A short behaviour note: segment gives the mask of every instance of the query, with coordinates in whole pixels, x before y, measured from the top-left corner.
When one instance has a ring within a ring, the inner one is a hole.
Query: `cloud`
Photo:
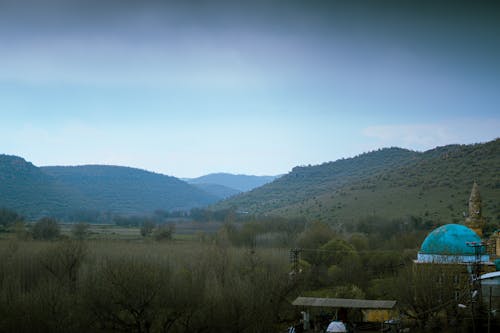
[[[372,138],[387,145],[402,146],[420,149],[426,149],[451,142],[456,138],[449,128],[443,125],[427,124],[421,124],[419,125],[390,125],[372,126],[368,127],[363,130],[363,135],[367,137]]]

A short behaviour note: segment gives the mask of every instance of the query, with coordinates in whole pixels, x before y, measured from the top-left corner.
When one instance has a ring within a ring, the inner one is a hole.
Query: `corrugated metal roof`
[[[326,298],[304,297],[299,297],[291,303],[294,305],[299,306],[322,307],[345,308],[375,309],[391,309],[395,307],[396,301],[392,300],[375,300],[355,299],[333,298]]]

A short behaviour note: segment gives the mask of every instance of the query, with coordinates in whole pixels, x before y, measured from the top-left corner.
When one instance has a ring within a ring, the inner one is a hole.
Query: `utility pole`
[[[299,273],[299,257],[301,249],[297,248],[292,248],[290,251],[290,262],[292,265],[292,273],[295,275]]]
[[[474,252],[475,258],[472,266],[471,279],[471,307],[473,326],[473,332],[476,332],[475,321],[476,317],[474,313],[474,304],[477,298],[481,303],[482,299],[482,289],[480,277],[481,273],[481,257],[484,252],[485,242],[466,242],[467,246],[474,247]]]
[[[489,286],[489,297],[488,314],[488,319],[487,332],[490,333],[491,331],[491,316],[492,298],[492,286]]]
[[[475,256],[473,265],[472,266],[472,282],[473,290],[477,290],[478,296],[480,296],[481,292],[481,282],[480,278],[481,272],[481,256],[484,254],[485,250],[484,252],[485,243],[483,242],[466,242],[467,246],[473,247]]]

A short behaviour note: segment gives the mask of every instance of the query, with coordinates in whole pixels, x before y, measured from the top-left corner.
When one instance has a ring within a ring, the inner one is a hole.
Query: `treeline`
[[[55,240],[61,238],[61,227],[59,222],[55,218],[45,217],[41,218],[33,223],[27,223],[22,216],[11,210],[3,208],[0,211],[0,232],[5,232],[14,233],[16,240],[27,240],[31,239],[38,240]],[[82,222],[73,224],[71,231],[72,236],[76,239],[83,239],[87,237],[90,225]]]

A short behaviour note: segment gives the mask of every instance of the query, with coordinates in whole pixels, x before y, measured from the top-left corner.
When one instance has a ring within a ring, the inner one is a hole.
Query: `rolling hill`
[[[257,214],[288,216],[301,216],[314,220],[320,220],[332,223],[350,223],[361,218],[373,215],[390,218],[398,218],[408,216],[418,216],[442,223],[462,221],[474,179],[479,185],[483,199],[484,215],[494,220],[500,220],[500,139],[481,144],[465,145],[451,145],[437,148],[424,152],[417,152],[396,148],[387,148],[350,158],[308,167],[296,167],[288,174],[268,184],[249,192],[238,195],[215,205],[215,209],[234,207],[241,211]]]
[[[218,201],[217,197],[175,178],[134,168],[111,166],[94,165],[67,167],[37,167],[17,156],[0,155],[0,206],[13,209],[31,219],[35,219],[41,216],[54,216],[65,219],[70,219],[77,212],[84,212],[88,211],[106,213],[114,213],[127,215],[138,214],[146,214],[158,209],[169,210],[185,210],[195,207],[201,207]]]
[[[93,210],[117,212],[121,214],[141,214],[150,213],[157,209],[172,210],[186,210],[194,207],[205,206],[218,200],[218,198],[207,193],[176,178],[139,169],[117,166],[90,165],[62,167],[57,166],[47,167],[41,167],[42,171],[68,186],[77,190],[91,201]]]

